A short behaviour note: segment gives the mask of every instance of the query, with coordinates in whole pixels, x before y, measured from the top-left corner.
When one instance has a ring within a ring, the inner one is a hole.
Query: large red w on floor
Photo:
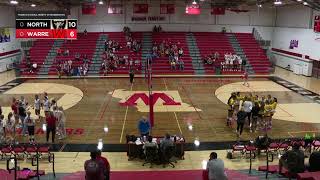
[[[138,99],[141,99],[144,103],[145,105],[149,105],[149,96],[145,93],[135,93],[129,97],[126,101],[127,102],[120,103],[120,105],[127,106],[136,106],[137,104]],[[173,98],[169,96],[165,93],[153,93],[153,105],[157,102],[159,98],[163,100],[164,101],[163,105],[181,105],[181,103],[180,102],[176,102]]]

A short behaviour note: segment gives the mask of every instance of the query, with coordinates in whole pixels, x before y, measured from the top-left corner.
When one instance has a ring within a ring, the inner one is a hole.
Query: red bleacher
[[[223,33],[211,32],[195,32],[197,33],[193,33],[197,41],[197,45],[199,49],[202,58],[203,57],[204,57],[217,51],[220,55],[219,59],[216,63],[224,61],[224,54],[227,53],[235,53],[227,37]],[[214,73],[213,66],[211,65],[204,65],[205,70],[206,74],[210,74]]]
[[[178,48],[182,48],[184,53],[182,57],[180,58],[183,60],[184,64],[184,69],[183,71],[177,70],[171,70],[168,57],[161,57],[154,59],[152,66],[153,72],[153,73],[160,74],[194,74],[194,72],[192,64],[192,60],[189,54],[188,43],[187,45],[186,38],[186,33],[184,32],[162,32],[158,33],[153,33],[152,35],[153,43],[155,43],[158,45],[164,40],[168,41],[169,42],[177,44]]]
[[[266,54],[262,48],[260,46],[255,39],[252,34],[248,33],[235,33],[235,35],[248,60],[256,74],[269,74],[269,71],[270,63]]]
[[[68,41],[62,44],[62,49],[63,51],[65,46],[70,51],[70,56],[65,56],[61,55],[56,57],[56,59],[65,60],[74,59],[75,53],[79,52],[83,56],[85,53],[91,61],[96,49],[97,40],[100,34],[107,34],[108,39],[117,41],[123,48],[115,54],[122,56],[127,55],[133,58],[133,60],[139,60],[141,63],[142,56],[142,52],[135,53],[126,48],[126,41],[124,33],[120,32],[111,32],[109,33],[88,33],[87,37],[82,34],[78,34],[78,40]],[[187,34],[184,32],[161,32],[159,33],[152,33],[152,42],[158,44],[165,40],[175,43],[179,43],[178,46],[183,48],[184,54],[183,59],[185,68],[183,71],[170,69],[170,65],[167,57],[156,58],[153,63],[153,74],[194,74],[194,70],[192,64],[192,58],[190,57],[188,45],[186,41]],[[270,63],[265,53],[254,38],[252,34],[246,33],[234,33],[255,73],[258,74],[268,74],[269,72]],[[234,53],[234,50],[225,34],[214,32],[196,32],[194,33],[201,57],[205,56],[213,52],[219,52],[220,55],[219,62],[224,61],[224,53],[229,52]],[[37,40],[34,44],[30,51],[31,59],[32,62],[36,62],[40,68],[53,45],[54,40]],[[115,71],[109,74],[128,74],[128,67],[123,65],[118,67]],[[55,75],[57,74],[56,70],[57,62],[54,62],[49,70],[49,75]],[[135,32],[132,34],[134,39],[142,41],[143,32]],[[212,65],[204,65],[205,73],[210,74],[214,73]],[[239,74],[239,72],[222,72],[228,74],[235,73]],[[74,64],[81,64],[82,60],[78,62],[74,62]],[[27,72],[23,72],[23,75],[31,75]],[[23,68],[26,66],[24,61],[21,66]],[[100,71],[100,75],[104,72]],[[140,70],[136,73],[139,74]]]
[[[128,55],[129,59],[132,58],[133,60],[134,61],[139,60],[141,65],[141,59],[142,55],[141,54],[141,50],[138,50],[140,51],[136,53],[131,51],[131,50],[126,47],[126,41],[125,34],[122,32],[112,32],[108,33],[103,33],[108,35],[108,40],[110,40],[118,42],[121,47],[123,48],[118,51],[114,53],[120,57],[123,57],[124,55]],[[108,73],[110,74],[128,74],[129,72],[128,66],[123,65],[119,65],[117,69],[115,71],[111,72]],[[133,39],[141,42],[142,40],[142,33],[140,32],[134,32],[131,34]],[[136,74],[139,74],[140,72],[141,71],[137,71]],[[103,74],[103,71],[100,71],[100,74]]]
[[[30,49],[30,54],[31,64],[36,63],[38,64],[38,70],[42,65],[45,59],[53,45],[54,41],[55,40],[36,40],[33,44],[33,45]],[[26,71],[22,71],[22,75],[35,75],[38,73],[36,72],[31,73]],[[25,69],[26,67],[26,61],[24,60],[20,66],[21,69]]]
[[[74,60],[75,56],[76,53],[80,53],[82,59],[84,55],[87,55],[88,60],[92,60],[96,47],[96,43],[100,33],[88,33],[87,36],[83,36],[85,35],[80,33],[78,35],[78,39],[76,40],[68,40],[63,43],[60,50],[64,51],[66,47],[69,51],[69,56],[61,55],[57,56],[56,59],[50,68],[49,73],[49,75],[57,75],[57,70],[56,72],[57,64],[57,60],[66,61],[70,60]],[[73,61],[73,65],[77,65],[77,66],[81,65],[84,61]],[[90,61],[89,62],[90,65]]]

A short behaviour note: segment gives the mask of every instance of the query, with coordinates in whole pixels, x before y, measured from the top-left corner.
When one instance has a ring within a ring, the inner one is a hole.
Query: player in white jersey
[[[41,105],[41,101],[38,95],[35,95],[34,106],[36,116],[38,116],[39,121],[40,119],[40,113]]]

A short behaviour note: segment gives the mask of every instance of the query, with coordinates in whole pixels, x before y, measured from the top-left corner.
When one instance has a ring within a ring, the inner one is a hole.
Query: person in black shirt
[[[259,103],[257,102],[255,102],[251,112],[252,114],[252,126],[250,128],[250,132],[253,132],[251,131],[255,132],[257,128],[257,123],[259,115],[260,107]]]
[[[243,106],[237,114],[237,132],[239,136],[242,134],[243,129],[245,121],[247,114],[245,111],[244,113]]]
[[[314,151],[310,156],[309,161],[309,165],[308,170],[309,172],[313,172],[320,171],[320,152],[318,151]]]

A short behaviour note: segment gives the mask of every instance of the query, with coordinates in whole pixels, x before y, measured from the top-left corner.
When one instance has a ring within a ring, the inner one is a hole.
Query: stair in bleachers
[[[100,34],[98,39],[96,43],[96,48],[93,56],[92,61],[89,67],[88,74],[89,75],[99,76],[102,62],[102,55],[104,51],[104,43],[107,39],[108,41],[108,36],[105,34]]]
[[[246,65],[245,67],[247,70],[249,75],[250,74],[255,74],[255,73],[246,56],[238,41],[237,40],[237,39],[234,34],[226,34],[226,35],[228,38],[230,43],[233,48],[235,53],[236,53],[236,55],[240,56],[243,61],[246,61]]]
[[[60,48],[64,41],[62,40],[55,40],[53,45],[45,59],[43,64],[39,70],[38,75],[40,76],[44,76],[48,75],[50,67],[51,67],[57,55],[57,49]]]
[[[247,33],[234,33],[234,34],[238,41],[245,54],[255,73],[256,74],[269,74],[270,72],[270,68],[271,64],[266,54],[265,50],[262,49],[256,40],[253,36],[253,34]]]
[[[52,47],[54,43],[54,40],[49,40],[43,39],[45,40],[40,39],[42,40],[38,40],[34,41],[33,45],[30,49],[29,51],[30,55],[30,62],[31,64],[35,63],[39,66],[38,70],[40,69],[45,59]],[[27,71],[26,62],[24,59],[19,66],[20,67],[21,75],[26,76],[30,76],[37,75],[38,71],[31,73]]]
[[[144,32],[143,34],[141,50],[142,52],[142,66],[141,73],[143,74],[145,73],[145,69],[147,62],[147,60],[150,56],[152,52],[152,33],[148,32]]]
[[[225,34],[221,33],[213,32],[194,32],[193,34],[196,39],[198,48],[200,53],[201,53],[201,58],[212,54],[213,53],[218,52],[220,55],[218,60],[214,63],[218,65],[222,63],[221,62],[225,61],[224,58],[224,54],[227,53],[234,53],[234,50]],[[205,64],[204,65],[205,73],[208,74],[214,74],[215,72],[213,65]]]
[[[192,59],[192,64],[194,71],[195,69],[195,74],[200,75],[201,75],[205,74],[204,65],[203,67],[203,62],[201,60],[201,55],[198,48],[196,40],[193,34],[191,33],[187,33],[186,36],[186,40],[188,44],[189,52],[190,56]]]

